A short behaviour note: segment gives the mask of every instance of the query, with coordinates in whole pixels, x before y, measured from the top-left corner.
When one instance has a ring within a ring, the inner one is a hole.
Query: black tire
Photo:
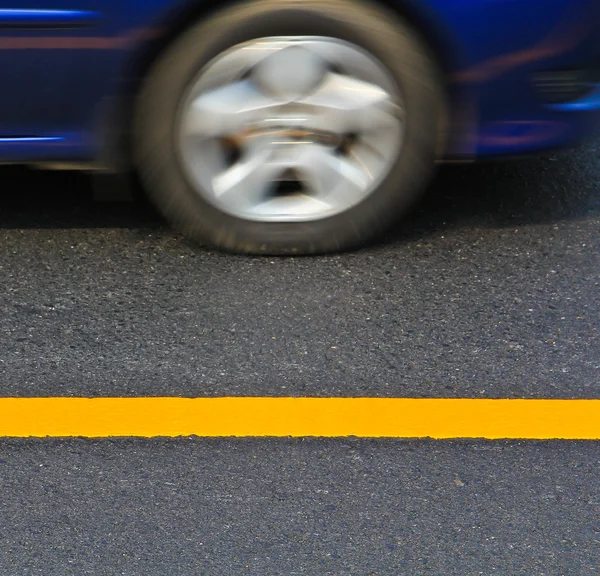
[[[191,26],[163,52],[146,78],[137,102],[134,135],[134,158],[142,180],[151,198],[166,218],[184,234],[198,241],[211,244],[228,251],[261,254],[303,254],[333,252],[357,247],[385,231],[396,218],[403,214],[426,185],[433,171],[439,143],[444,101],[439,73],[426,45],[408,23],[387,9],[360,1],[333,0],[259,0],[232,6]],[[405,110],[405,139],[397,161],[381,184],[361,203],[338,215],[310,222],[265,223],[246,220],[229,215],[206,201],[188,184],[179,161],[175,144],[175,120],[180,103],[189,84],[203,66],[230,47],[255,38],[292,35],[329,36],[350,42],[368,51],[386,67],[402,92]]]

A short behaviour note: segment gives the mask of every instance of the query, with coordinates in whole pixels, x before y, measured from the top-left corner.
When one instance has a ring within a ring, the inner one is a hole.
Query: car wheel
[[[357,247],[384,231],[423,189],[432,173],[440,136],[443,100],[438,71],[423,40],[403,19],[381,7],[353,1],[305,0],[261,0],[232,6],[191,26],[163,52],[146,78],[137,101],[134,136],[135,163],[150,196],[168,220],[190,237],[235,252],[281,254],[323,253]]]

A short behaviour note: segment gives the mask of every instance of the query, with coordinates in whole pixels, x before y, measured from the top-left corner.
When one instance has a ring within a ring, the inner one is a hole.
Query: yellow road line
[[[0,436],[9,437],[98,437],[121,436],[153,437],[157,436],[252,437],[264,436],[279,437],[293,436],[343,437],[446,438],[531,439],[600,439],[600,400],[453,399],[361,398],[319,398],[235,397],[186,399],[174,397],[114,398],[56,398],[0,398]]]

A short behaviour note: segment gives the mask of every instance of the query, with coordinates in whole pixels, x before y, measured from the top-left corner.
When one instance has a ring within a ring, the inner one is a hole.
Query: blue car
[[[0,162],[17,163],[135,173],[162,214],[188,237],[230,251],[246,253],[299,254],[331,252],[359,246],[386,230],[423,193],[437,163],[533,153],[578,142],[598,128],[600,113],[600,1],[594,0],[252,0],[216,3],[205,0],[0,0]]]

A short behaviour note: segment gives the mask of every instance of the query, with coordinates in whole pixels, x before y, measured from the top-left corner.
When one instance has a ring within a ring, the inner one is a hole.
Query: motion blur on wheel
[[[358,2],[334,2],[309,0],[296,4],[283,0],[263,0],[234,6],[192,26],[162,55],[146,81],[139,103],[135,142],[137,163],[153,198],[164,213],[189,235],[230,250],[257,253],[308,253],[338,250],[358,245],[386,227],[394,216],[400,213],[423,187],[432,170],[441,126],[444,92],[438,68],[424,43],[405,22],[388,11]]]
[[[359,0],[248,0],[218,5],[208,0],[24,0],[0,0],[0,67],[8,81],[0,97],[0,161],[136,172],[154,203],[179,230],[199,242],[242,253],[303,254],[338,251],[360,246],[387,230],[424,191],[437,163],[536,153],[579,142],[597,129],[600,110],[600,3],[596,0],[496,0],[397,0],[382,2]]]

